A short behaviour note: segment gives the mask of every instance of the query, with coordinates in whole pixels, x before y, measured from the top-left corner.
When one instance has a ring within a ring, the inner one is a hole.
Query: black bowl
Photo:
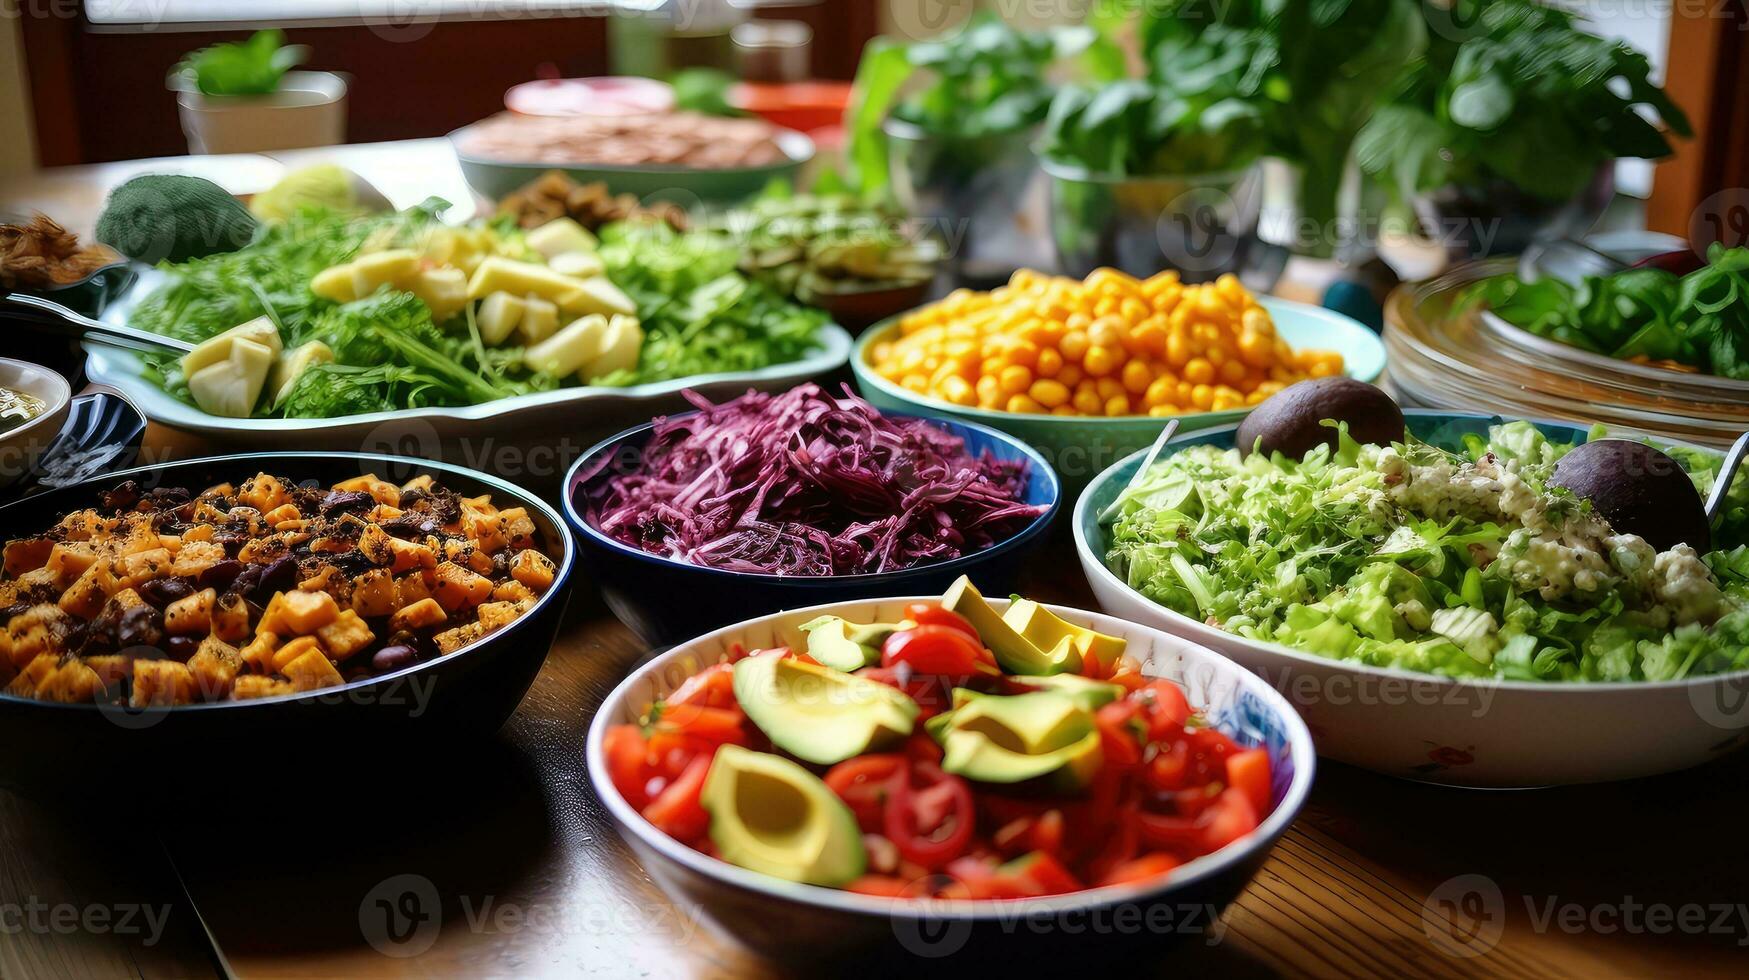
[[[458,652],[391,673],[324,690],[277,698],[137,710],[121,706],[49,703],[0,694],[0,785],[84,794],[214,788],[240,783],[262,783],[286,772],[303,782],[351,767],[379,768],[401,756],[427,754],[435,743],[489,736],[511,715],[537,675],[559,627],[575,562],[575,548],[557,510],[512,484],[473,470],[420,459],[356,453],[261,454],[223,456],[135,468],[42,493],[0,508],[0,524],[9,536],[49,527],[66,511],[92,505],[98,493],[130,478],[145,486],[202,488],[266,471],[326,485],[370,472],[397,482],[430,472],[449,488],[471,495],[490,493],[497,504],[525,506],[557,567],[554,584],[523,617]]]
[[[581,558],[614,613],[653,647],[668,646],[743,619],[782,610],[868,597],[941,593],[961,575],[970,575],[986,595],[1007,595],[1019,588],[1027,553],[1044,542],[1044,533],[1061,507],[1061,484],[1051,466],[1032,447],[996,429],[955,420],[931,418],[926,421],[963,439],[970,453],[990,452],[998,460],[1026,460],[1029,480],[1021,499],[1047,508],[1024,529],[984,550],[947,561],[890,572],[843,576],[790,576],[738,572],[696,565],[652,554],[610,538],[591,525],[579,507],[579,491],[615,474],[615,459],[636,459],[652,434],[654,422],[627,430],[596,445],[576,461],[565,478],[563,494],[564,511],[580,545]]]

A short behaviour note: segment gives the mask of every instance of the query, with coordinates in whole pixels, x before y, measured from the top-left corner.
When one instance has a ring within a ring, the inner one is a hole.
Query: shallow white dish
[[[590,727],[586,751],[591,782],[645,870],[676,900],[703,911],[721,931],[761,952],[787,960],[819,961],[899,942],[903,947],[923,936],[936,957],[954,955],[974,963],[989,949],[1048,958],[1074,955],[1075,947],[1049,929],[1013,929],[1017,916],[1074,919],[1093,912],[1146,915],[1153,906],[1220,908],[1235,898],[1303,804],[1313,781],[1315,761],[1311,734],[1287,701],[1261,680],[1204,647],[1150,627],[1068,607],[1048,607],[1066,620],[1128,640],[1127,653],[1142,662],[1146,674],[1179,682],[1193,707],[1205,709],[1208,721],[1243,744],[1267,746],[1273,761],[1272,810],[1255,832],[1219,851],[1186,863],[1165,879],[1024,901],[899,901],[792,882],[750,871],[697,852],[656,829],[625,801],[609,779],[603,744],[609,726],[635,721],[651,701],[667,694],[701,668],[719,661],[733,642],[750,649],[806,643],[800,625],[826,612],[861,622],[893,621],[909,602],[934,600],[932,596],[830,603],[761,617],[706,634],[662,653],[620,683],[601,704]],[[1156,952],[1172,939],[1173,931],[1141,929],[1099,936],[1101,942]],[[1002,611],[1010,601],[992,598],[991,606]]]
[[[690,388],[712,397],[739,394],[750,388],[778,391],[843,367],[853,346],[848,332],[832,323],[821,330],[819,348],[800,360],[749,372],[725,372],[625,387],[576,386],[468,406],[404,410],[319,419],[250,418],[238,419],[214,416],[176,398],[142,376],[145,364],[137,352],[93,339],[84,340],[89,380],[118,387],[150,421],[220,440],[262,447],[335,448],[357,449],[364,444],[385,448],[411,440],[412,449],[422,449],[421,440],[496,436],[508,438],[561,430],[589,446],[588,432],[611,431],[667,411],[688,408],[680,393]],[[145,272],[127,295],[102,313],[101,322],[125,326],[133,305],[153,289],[162,272]]]
[[[55,371],[26,361],[0,357],[0,386],[33,396],[44,403],[43,411],[35,417],[0,435],[0,489],[10,486],[29,473],[59,433],[67,417],[71,401],[71,390],[66,380]]]
[[[1508,788],[1595,782],[1644,777],[1699,765],[1749,743],[1749,671],[1666,682],[1556,683],[1452,678],[1333,659],[1235,635],[1161,606],[1134,589],[1104,565],[1105,533],[1096,516],[1125,485],[1144,455],[1137,452],[1098,476],[1079,497],[1071,519],[1078,557],[1100,607],[1109,614],[1161,629],[1214,649],[1262,677],[1298,709],[1317,738],[1320,755],[1390,775],[1449,785]],[[1486,426],[1491,416],[1406,410],[1411,430],[1420,435]],[[1202,442],[1231,447],[1234,427],[1192,433],[1171,441],[1168,451]],[[1587,429],[1548,421],[1539,427],[1583,440]]]

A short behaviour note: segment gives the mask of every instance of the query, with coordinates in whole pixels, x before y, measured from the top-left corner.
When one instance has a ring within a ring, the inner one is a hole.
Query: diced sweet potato
[[[35,696],[43,700],[68,703],[90,703],[95,701],[104,690],[104,686],[96,672],[85,663],[78,660],[69,660],[61,665],[57,670],[38,686]]]
[[[37,655],[26,662],[6,688],[6,693],[21,697],[34,697],[39,686],[58,670],[59,660],[58,655],[46,652]]]
[[[240,650],[240,656],[245,666],[256,673],[265,674],[274,674],[273,655],[280,645],[279,635],[268,630],[256,634],[253,639]]]
[[[232,700],[245,700],[286,695],[296,693],[298,689],[290,682],[275,678],[258,675],[243,675],[236,678],[231,690]]]
[[[209,543],[213,540],[214,529],[211,524],[201,523],[193,526],[184,531],[181,536],[184,548],[193,543]],[[180,550],[177,556],[181,556]]]
[[[390,538],[389,547],[393,557],[391,569],[396,572],[402,572],[418,568],[433,569],[438,565],[437,555],[430,547],[421,543]]]
[[[63,542],[55,545],[51,551],[45,566],[55,573],[57,583],[63,587],[73,582],[99,559],[95,549],[87,543],[71,542]]]
[[[343,679],[327,656],[319,650],[310,650],[280,669],[296,690],[305,691],[340,685]]]
[[[537,593],[543,593],[550,588],[554,580],[556,567],[553,561],[545,555],[533,549],[525,549],[516,555],[511,564],[511,574],[513,579]]]
[[[537,598],[536,594],[526,586],[513,579],[498,584],[494,589],[492,595],[493,600],[517,603],[525,601],[531,602]]]
[[[431,588],[426,582],[423,574],[415,573],[396,578],[396,608],[403,608],[432,597]]]
[[[140,524],[134,526],[116,547],[117,553],[125,556],[162,550],[168,555],[168,549],[164,547],[157,532],[148,524]]]
[[[174,556],[179,553],[182,542],[181,535],[160,533],[158,536],[158,544],[170,552]]]
[[[499,515],[502,522],[503,533],[508,540],[507,546],[516,549],[526,549],[532,547],[535,542],[536,525],[524,507],[502,509]]]
[[[445,562],[437,566],[435,573],[436,581],[432,590],[434,596],[448,613],[470,609],[489,599],[492,589],[492,582],[483,576],[450,562]]]
[[[300,636],[286,642],[273,653],[271,660],[272,672],[283,673],[286,665],[313,651],[320,653],[323,647],[315,636]]]
[[[246,481],[236,494],[236,500],[265,514],[289,501],[289,491],[278,479],[269,474],[261,473]]]
[[[336,484],[333,489],[341,491],[362,491],[368,493],[379,503],[391,506],[399,506],[400,498],[400,489],[393,484],[378,479],[375,474],[368,474]]]
[[[246,640],[250,634],[248,604],[240,594],[228,593],[216,599],[212,612],[211,635],[229,644],[237,644]]]
[[[500,600],[481,604],[476,611],[477,621],[489,631],[495,630],[515,621],[520,615],[517,604]]]
[[[121,586],[131,588],[136,587],[168,573],[173,561],[172,557],[167,549],[159,547],[123,555],[116,563],[115,573]]]
[[[114,519],[106,517],[91,509],[65,515],[58,526],[62,533],[62,540],[86,541],[100,534],[106,534],[119,523]],[[45,561],[47,554],[45,550],[43,557]]]
[[[242,667],[241,655],[238,649],[209,635],[199,648],[187,663],[201,697],[208,701],[222,700],[229,695]]]
[[[87,567],[81,575],[63,591],[58,604],[67,613],[89,619],[95,617],[113,592],[121,587],[113,574],[108,560],[100,560]]]
[[[135,708],[192,704],[199,697],[194,677],[187,665],[173,660],[142,660],[135,661],[132,692],[130,703]]]
[[[390,619],[391,630],[416,630],[440,624],[446,621],[447,615],[443,607],[434,598],[424,598],[397,611]]]
[[[288,502],[280,505],[264,513],[263,520],[270,527],[277,527],[285,522],[298,521],[303,516],[295,505]]]
[[[376,636],[355,610],[349,609],[340,612],[335,620],[317,630],[316,635],[335,661],[344,661],[369,645]]]
[[[464,509],[462,521],[463,532],[481,550],[489,553],[498,551],[508,546],[508,538],[504,531],[502,520],[495,511],[486,512]]]
[[[182,577],[194,577],[227,557],[223,547],[211,541],[209,530],[207,539],[199,539],[191,540],[189,534],[184,534],[181,546],[175,554],[171,566],[171,574]]]
[[[212,624],[212,613],[218,596],[214,589],[208,588],[171,602],[164,610],[164,626],[167,632],[175,634],[202,634],[210,632]]]
[[[489,631],[480,622],[473,622],[435,634],[433,641],[442,655],[452,654],[483,637]]]
[[[318,591],[334,593],[335,583],[343,580],[344,574],[336,567],[332,565],[324,565],[317,573],[306,578],[299,582],[298,588],[303,591]]]
[[[363,617],[381,617],[390,615],[397,607],[395,582],[387,569],[374,569],[356,576],[353,581],[351,604],[353,610]]]
[[[434,478],[429,474],[421,474],[403,484],[401,488],[403,491],[417,489],[423,491],[428,491],[434,484]]]
[[[45,566],[57,544],[49,538],[10,539],[3,548],[3,566],[5,574],[9,577],[15,577],[24,573]]]
[[[117,653],[86,657],[84,662],[96,672],[101,683],[107,688],[112,689],[118,687],[123,680],[132,676],[135,657],[130,655]]]
[[[289,543],[285,538],[277,536],[251,538],[238,551],[238,560],[246,563],[267,564],[286,554],[289,549]]]
[[[317,591],[304,591],[300,589],[280,594],[279,622],[287,631],[299,635],[309,635],[335,621],[339,614],[338,605],[329,593]]]

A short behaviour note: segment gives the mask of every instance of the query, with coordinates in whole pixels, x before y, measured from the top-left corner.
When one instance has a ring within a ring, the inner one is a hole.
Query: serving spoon
[[[1139,486],[1148,471],[1157,460],[1166,444],[1174,437],[1180,425],[1180,420],[1175,417],[1169,420],[1157,437],[1146,456],[1126,484],[1125,491],[1131,490]],[[1096,517],[1102,524],[1116,514],[1117,502],[1115,498],[1112,503],[1108,504]]]
[[[87,317],[51,300],[26,293],[13,292],[0,295],[0,320],[13,321],[25,326],[75,338],[90,337],[111,345],[137,351],[186,354],[194,349],[195,344],[123,325],[107,323]]]
[[[1749,430],[1736,439],[1726,455],[1714,484],[1704,506],[1704,513],[1709,527],[1716,527],[1722,514],[1726,500],[1738,470],[1749,453]]]

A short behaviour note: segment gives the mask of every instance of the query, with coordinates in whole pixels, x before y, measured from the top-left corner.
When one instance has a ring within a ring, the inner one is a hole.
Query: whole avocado
[[[1261,402],[1241,423],[1236,434],[1236,445],[1244,456],[1256,450],[1266,455],[1277,452],[1297,461],[1315,446],[1324,445],[1335,450],[1338,439],[1337,429],[1322,424],[1326,419],[1347,423],[1349,435],[1359,443],[1384,446],[1405,439],[1405,421],[1399,406],[1382,390],[1369,384],[1343,376],[1300,381]]]
[[[230,194],[211,181],[187,175],[147,174],[129,180],[112,190],[96,228],[96,239],[139,261],[152,264],[162,261],[179,262],[238,249],[252,241],[257,225],[256,219]]]
[[[1710,548],[1711,533],[1700,495],[1691,479],[1673,458],[1650,446],[1629,440],[1605,439],[1587,443],[1572,450],[1557,463],[1550,483],[1590,501],[1597,513],[1604,517],[1615,531],[1639,535],[1660,552],[1684,543],[1705,554]]]

